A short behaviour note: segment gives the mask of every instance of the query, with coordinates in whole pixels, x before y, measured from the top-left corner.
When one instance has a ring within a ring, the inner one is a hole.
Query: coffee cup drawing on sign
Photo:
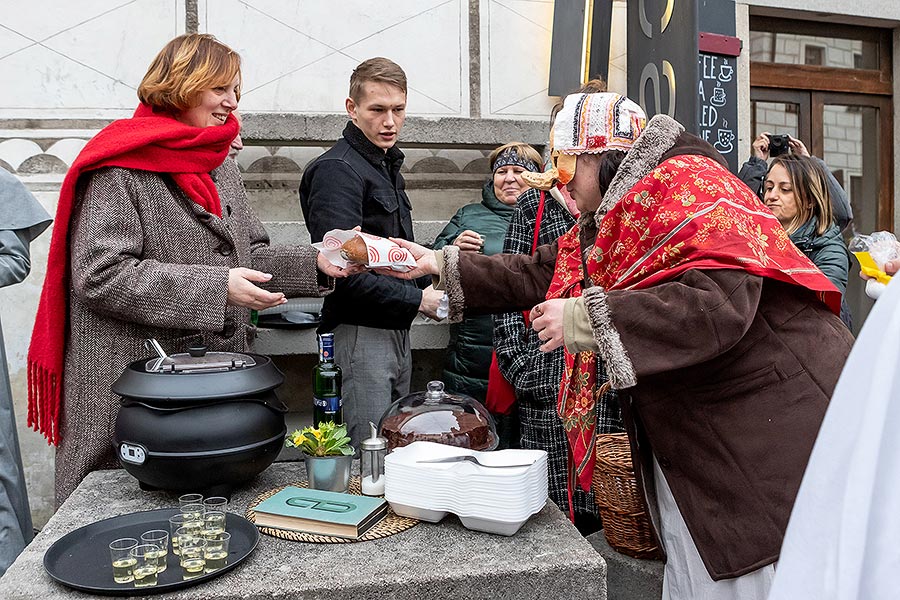
[[[734,68],[730,64],[724,63],[720,65],[720,69],[718,79],[719,81],[724,83],[732,80]]]
[[[720,151],[723,154],[727,154],[733,151],[733,142],[735,138],[734,132],[729,129],[718,129],[718,134],[717,139],[714,145],[716,149]]]

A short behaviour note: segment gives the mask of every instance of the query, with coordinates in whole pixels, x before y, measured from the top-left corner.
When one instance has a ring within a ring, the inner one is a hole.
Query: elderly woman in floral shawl
[[[547,351],[565,344],[568,359],[557,407],[568,434],[576,484],[588,487],[593,469],[596,371],[604,365],[613,388],[619,390],[637,478],[660,542],[667,555],[663,598],[763,599],[767,594],[790,512],[816,433],[853,339],[838,317],[840,293],[791,242],[776,218],[727,169],[721,156],[707,143],[688,133],[673,119],[658,114],[643,129],[640,108],[616,93],[567,96],[552,137],[556,168],[537,186],[563,181],[583,212],[578,224],[554,244],[538,248],[534,255],[469,256],[446,248],[439,254],[409,244],[421,267],[405,276],[437,275],[450,296],[451,320],[470,314],[531,308],[532,322]]]

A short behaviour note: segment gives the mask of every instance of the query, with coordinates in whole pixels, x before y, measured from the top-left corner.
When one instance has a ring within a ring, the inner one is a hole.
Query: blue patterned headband
[[[503,167],[512,165],[521,167],[528,171],[537,172],[541,171],[540,167],[533,161],[524,156],[519,155],[515,148],[508,148],[499,154],[494,162],[493,171],[494,172]]]

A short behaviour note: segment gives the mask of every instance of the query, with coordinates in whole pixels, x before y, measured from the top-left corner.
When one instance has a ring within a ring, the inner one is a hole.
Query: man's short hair
[[[389,59],[381,57],[377,57],[366,60],[355,68],[350,78],[349,96],[355,102],[359,101],[363,92],[364,83],[375,82],[391,85],[400,89],[403,93],[407,95],[407,81],[405,73],[401,67]]]
[[[196,106],[200,93],[208,89],[229,85],[236,77],[240,78],[241,59],[238,54],[210,34],[184,34],[169,41],[154,59],[138,88],[138,96],[141,102],[157,109],[176,112],[183,111]],[[240,87],[236,91],[236,98],[240,100]]]

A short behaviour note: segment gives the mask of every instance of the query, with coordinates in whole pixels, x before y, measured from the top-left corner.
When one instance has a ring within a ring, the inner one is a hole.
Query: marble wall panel
[[[472,89],[480,90],[476,115],[485,118],[544,120],[556,98],[546,96],[554,0],[482,0],[473,13],[478,23],[470,23],[469,0],[399,0],[386,6],[359,0],[340,2],[285,0],[197,0],[199,30],[212,33],[241,53],[244,61],[242,110],[249,112],[324,114],[342,113],[351,71],[360,61],[373,56],[386,55],[405,68],[409,81],[409,114],[428,117],[471,117]],[[183,32],[188,11],[185,0],[84,0],[64,4],[50,0],[9,0],[14,8],[5,12],[0,35],[0,77],[17,84],[0,89],[0,118],[118,118],[130,115],[136,102],[136,88],[152,58],[166,41]],[[624,84],[624,27],[618,35],[614,24],[610,79],[614,90]],[[478,73],[470,73],[470,31],[478,31]],[[614,21],[623,20],[625,1],[614,1]]]
[[[557,98],[547,96],[553,16],[553,0],[489,0],[481,3],[482,116],[493,118],[527,118],[546,119]]]
[[[356,0],[338,3],[254,0],[200,0],[200,29],[212,32],[240,52],[244,60],[244,93],[240,108],[250,112],[343,113],[351,71],[363,60],[376,56],[388,57],[404,67],[408,79],[408,112],[418,116],[468,116],[468,3],[464,0],[405,0],[382,5]]]
[[[125,1],[85,0],[67,3],[49,0],[12,0],[19,7],[3,8],[3,25],[0,29],[0,80],[16,84],[0,87],[0,118],[115,118],[129,115],[137,104],[136,89],[149,63],[165,42],[181,32],[178,25],[183,22],[183,3],[175,0],[139,0]]]

